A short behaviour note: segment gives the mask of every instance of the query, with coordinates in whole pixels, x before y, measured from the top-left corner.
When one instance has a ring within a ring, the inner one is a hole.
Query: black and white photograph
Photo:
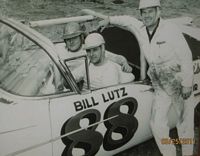
[[[0,156],[200,156],[200,0],[195,0],[0,0]]]

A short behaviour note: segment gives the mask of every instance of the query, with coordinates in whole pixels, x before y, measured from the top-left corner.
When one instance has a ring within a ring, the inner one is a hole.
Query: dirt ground
[[[113,15],[126,14],[133,15],[139,18],[139,12],[137,8],[138,6],[139,0],[120,0],[124,2],[123,4],[117,4],[113,3],[113,1],[117,3],[118,0],[96,0],[96,3],[90,2],[93,0],[0,0],[1,6],[0,5],[1,12],[9,17],[11,17],[22,20],[37,20],[55,18],[62,17],[66,17],[76,15],[81,15],[80,10],[85,8],[94,10],[109,15]],[[200,26],[200,0],[161,0],[162,6],[162,14],[163,18],[167,18],[183,16],[188,16],[194,18],[194,25]]]
[[[80,9],[91,9],[102,13],[108,15],[121,15],[126,14],[133,15],[139,18],[139,12],[137,8],[139,0],[120,0],[124,2],[123,4],[115,4],[111,2],[120,2],[116,0],[96,0],[96,4],[90,0],[0,0],[0,11],[3,15],[20,20],[25,20],[32,21],[46,19],[58,18],[63,17],[67,17],[81,15]],[[163,6],[162,10],[162,14],[163,18],[169,18],[182,16],[186,16],[194,18],[193,22],[195,26],[200,27],[200,0],[161,0]],[[152,139],[144,143],[121,153],[115,156],[128,156],[132,155],[143,156],[159,156],[161,155],[153,139]],[[177,149],[179,156],[181,155],[179,146]]]

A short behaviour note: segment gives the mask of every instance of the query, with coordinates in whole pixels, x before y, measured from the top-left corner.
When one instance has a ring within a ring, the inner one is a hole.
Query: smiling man
[[[110,17],[100,23],[100,26],[104,26],[111,24],[124,27],[137,35],[140,40],[141,56],[141,79],[144,79],[146,75],[146,59],[149,65],[149,68],[147,73],[151,79],[154,90],[154,98],[150,125],[157,144],[161,152],[165,156],[176,156],[176,151],[175,146],[172,144],[165,145],[160,142],[164,138],[169,138],[168,112],[172,106],[179,118],[179,121],[176,126],[178,130],[179,138],[194,138],[194,97],[192,93],[193,79],[193,70],[192,55],[189,47],[182,33],[176,24],[163,20],[160,15],[161,11],[161,5],[159,0],[140,0],[139,7],[142,22],[131,16],[116,16]],[[193,155],[193,144],[186,144],[182,146],[183,155]]]
[[[106,58],[105,54],[106,52],[105,47],[105,43],[104,39],[100,34],[96,33],[92,33],[87,36],[85,40],[85,48],[89,62],[89,75],[91,88],[100,88],[118,84],[123,83],[125,83],[133,81],[135,77],[132,73],[127,73],[122,71],[121,67],[117,64],[113,62]],[[87,81],[85,70],[83,65],[81,67],[77,69],[72,72],[77,82],[79,82],[82,80]]]

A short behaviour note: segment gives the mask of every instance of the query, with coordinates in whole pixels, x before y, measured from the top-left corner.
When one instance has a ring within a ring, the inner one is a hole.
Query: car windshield
[[[64,83],[64,81],[60,73],[54,63],[45,52],[43,49],[27,38],[20,33],[4,24],[1,24],[0,27],[0,88],[8,92],[19,95],[26,96],[38,96],[58,93],[64,90],[67,91],[72,91],[69,85]]]

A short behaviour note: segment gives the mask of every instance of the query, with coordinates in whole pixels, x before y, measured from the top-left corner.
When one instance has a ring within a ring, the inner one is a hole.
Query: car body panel
[[[131,83],[129,84],[116,86],[97,90],[93,91],[89,94],[81,95],[75,95],[71,97],[66,98],[66,97],[55,99],[50,100],[50,107],[53,127],[52,130],[53,138],[61,134],[61,129],[67,121],[71,118],[78,118],[73,121],[78,123],[83,118],[80,114],[85,113],[85,117],[92,112],[98,112],[101,114],[95,115],[99,117],[95,122],[99,122],[105,120],[105,114],[109,114],[110,109],[109,108],[110,105],[118,102],[123,99],[123,100],[131,98],[136,100],[135,103],[133,102],[130,107],[136,107],[135,114],[131,108],[124,108],[125,110],[131,112],[129,113],[133,115],[124,115],[124,119],[129,119],[129,116],[132,116],[128,123],[125,125],[128,131],[127,134],[132,132],[128,128],[130,124],[137,123],[133,127],[137,132],[130,137],[131,141],[125,145],[125,143],[119,147],[114,149],[110,151],[105,151],[101,144],[95,144],[96,148],[100,149],[99,154],[96,155],[107,155],[105,154],[112,155],[120,151],[126,149],[123,147],[130,147],[135,144],[137,144],[151,137],[150,129],[149,124],[150,115],[151,107],[152,93],[148,91],[151,87],[144,85],[134,85]],[[103,135],[99,139],[103,140],[106,130],[104,123],[100,123],[94,130],[88,130],[84,133],[85,132],[78,132],[74,137],[74,139],[80,136],[85,136],[85,138],[80,138],[87,143],[87,137],[92,137],[93,133],[99,132]],[[54,155],[61,155],[60,147],[62,146],[64,152],[64,144],[60,141],[58,141],[53,144],[54,148]],[[91,123],[94,117],[90,117],[92,118],[87,118]],[[94,138],[88,143],[91,144],[95,138]],[[108,117],[110,117],[118,114],[113,114]],[[71,130],[76,130],[74,126]],[[71,125],[68,123],[64,126],[68,127],[68,124]],[[85,127],[89,126],[86,123]],[[79,126],[75,127],[78,128],[82,128]],[[124,120],[122,119],[115,119],[118,120]],[[94,146],[91,150],[93,151]],[[148,113],[149,115],[144,115]],[[145,113],[141,114],[140,112]],[[120,126],[121,125],[115,125]]]
[[[15,102],[11,104],[8,104],[0,103],[1,107],[0,112],[0,124],[1,122],[0,131],[0,155],[2,156],[11,152],[18,151],[18,150],[26,148],[47,140],[51,138],[51,127],[49,117],[49,100],[27,100],[11,99]],[[46,155],[52,155],[51,148],[51,144],[47,144],[41,148],[31,150],[25,153],[22,154],[27,155],[42,155],[42,153]],[[42,134],[43,135],[38,135],[38,134]]]

